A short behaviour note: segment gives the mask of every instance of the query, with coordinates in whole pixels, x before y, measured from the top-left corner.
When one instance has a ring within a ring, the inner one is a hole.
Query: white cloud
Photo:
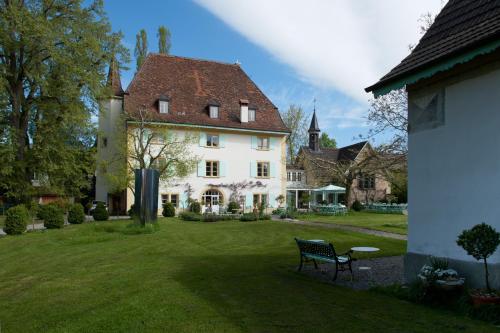
[[[375,82],[408,54],[408,44],[418,41],[418,17],[426,12],[438,13],[442,0],[403,1],[399,0],[286,0],[194,0],[248,39],[266,50],[281,61],[291,66],[302,78],[318,87],[332,88],[365,104],[368,97],[363,88]]]

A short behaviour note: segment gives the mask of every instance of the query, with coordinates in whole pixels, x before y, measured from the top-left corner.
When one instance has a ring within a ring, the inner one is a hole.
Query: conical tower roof
[[[313,115],[311,121],[310,127],[308,131],[311,132],[320,132],[317,119],[315,110],[314,109]]]
[[[115,58],[113,57],[110,64],[109,69],[107,80],[107,85],[111,87],[112,92],[113,96],[123,96],[124,92],[124,91],[121,84],[120,72],[119,67]]]

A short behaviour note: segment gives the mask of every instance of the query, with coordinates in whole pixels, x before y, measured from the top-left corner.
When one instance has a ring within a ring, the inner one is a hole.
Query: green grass
[[[342,225],[346,225],[389,232],[407,235],[407,216],[404,215],[394,214],[372,213],[368,212],[356,212],[352,211],[344,216],[328,216],[313,214],[300,214],[297,218],[304,221],[310,221],[330,223]]]
[[[220,222],[216,223],[182,222],[175,219],[162,219],[158,232],[137,235],[123,234],[129,221],[97,223],[69,226],[62,229],[0,238],[0,320],[2,332],[309,332],[479,332],[496,331],[492,326],[369,291],[355,291],[321,282],[305,274],[294,271],[299,257],[292,237],[327,239],[334,242],[341,252],[355,245],[372,245],[382,249],[377,255],[397,255],[405,252],[406,242],[343,231],[273,222]]]

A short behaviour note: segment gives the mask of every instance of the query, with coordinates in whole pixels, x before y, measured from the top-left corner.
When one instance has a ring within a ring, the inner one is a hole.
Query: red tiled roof
[[[150,121],[241,129],[283,132],[289,132],[282,120],[278,110],[238,65],[159,54],[149,54],[127,89],[124,104],[125,110],[131,120],[138,120],[138,113],[141,108],[147,111],[147,119]],[[256,108],[256,121],[245,123],[240,123],[240,106],[241,100],[248,100],[249,108]],[[161,96],[169,98],[169,114],[160,114],[158,108],[158,100]],[[207,106],[214,103],[219,105],[219,118],[214,120],[209,117]]]

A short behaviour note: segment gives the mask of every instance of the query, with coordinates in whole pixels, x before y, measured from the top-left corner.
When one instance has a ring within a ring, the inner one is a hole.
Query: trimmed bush
[[[245,213],[247,214],[243,214],[240,218],[240,221],[246,222],[249,221],[257,221],[259,216],[253,213]]]
[[[231,216],[225,215],[209,214],[205,214],[203,215],[202,216],[202,221],[205,222],[209,222],[226,221],[233,220],[233,217]]]
[[[98,202],[93,212],[93,219],[96,221],[105,221],[109,219],[109,215],[104,203]]]
[[[85,221],[85,217],[84,208],[80,203],[76,203],[72,205],[71,205],[68,211],[68,222],[71,224],[81,224]]]
[[[54,229],[63,228],[64,224],[64,215],[61,209],[54,205],[46,205],[44,216],[44,224],[45,228],[50,229]]]
[[[28,211],[24,205],[19,205],[9,208],[6,212],[6,214],[4,230],[6,234],[13,235],[18,235],[24,233],[26,230],[27,225],[30,219]]]
[[[228,210],[229,212],[234,213],[240,209],[241,208],[239,203],[232,201],[230,202],[229,202],[228,206]]]
[[[195,214],[200,214],[201,212],[201,206],[199,202],[198,201],[194,201],[190,204],[189,208],[190,212],[197,213]]]
[[[265,215],[261,215],[259,218],[259,220],[263,220],[266,221],[271,220],[271,215],[263,214]]]
[[[191,212],[184,212],[179,215],[179,216],[182,220],[189,221],[201,221],[203,215],[195,213]]]
[[[352,205],[352,208],[353,210],[358,212],[362,210],[363,208],[362,204],[358,201],[360,200],[355,200]]]
[[[173,204],[169,202],[168,202],[164,204],[163,207],[162,215],[165,217],[174,217],[175,215],[175,208]]]

